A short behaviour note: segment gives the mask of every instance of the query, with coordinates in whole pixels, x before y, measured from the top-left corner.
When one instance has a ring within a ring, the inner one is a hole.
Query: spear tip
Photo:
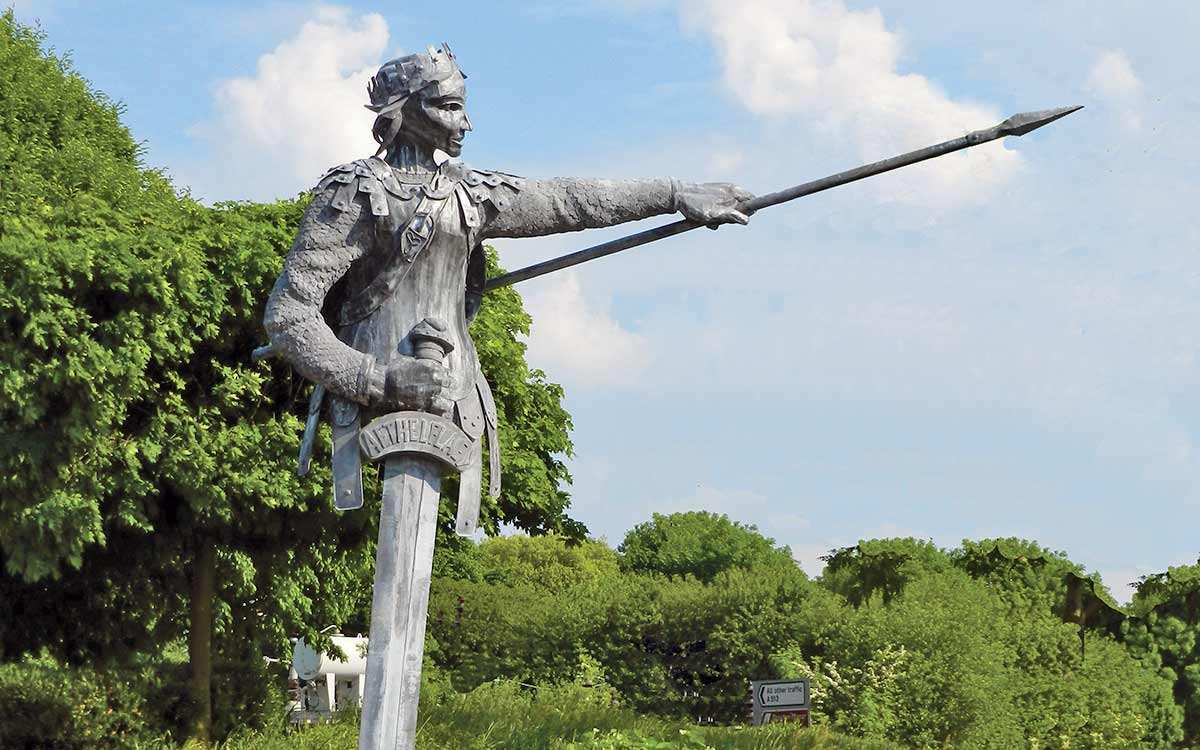
[[[1001,136],[1021,136],[1081,109],[1084,105],[1077,105],[1046,110],[1019,113],[1008,118],[996,127]]]

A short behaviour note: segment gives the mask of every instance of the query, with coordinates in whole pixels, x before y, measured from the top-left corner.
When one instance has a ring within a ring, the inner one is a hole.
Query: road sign
[[[763,681],[753,682],[755,702],[757,706],[762,708],[807,707],[809,702],[809,680],[792,680],[790,681]]]
[[[771,680],[751,682],[752,703],[751,708],[751,725],[760,725],[773,719],[777,721],[786,716],[803,720],[807,725],[810,706],[810,683],[806,678],[797,680]]]
[[[762,719],[762,723],[796,722],[801,723],[805,726],[811,726],[810,712],[809,709],[787,709],[781,710],[764,711]]]

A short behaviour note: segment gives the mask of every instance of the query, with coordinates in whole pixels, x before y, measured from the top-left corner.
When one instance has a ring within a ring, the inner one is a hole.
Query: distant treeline
[[[875,540],[832,552],[823,575],[810,581],[786,552],[751,528],[705,512],[659,516],[631,531],[617,551],[596,540],[574,545],[556,536],[499,538],[441,553],[431,606],[429,654],[461,690],[501,677],[541,686],[582,679],[612,687],[623,702],[645,713],[733,722],[744,720],[750,678],[807,677],[812,681],[815,720],[847,734],[891,740],[913,747],[996,748],[1191,748],[1200,736],[1199,564],[1143,579],[1128,613],[1114,607],[1103,587],[1064,555],[1018,539],[967,541],[951,551],[914,539]]]

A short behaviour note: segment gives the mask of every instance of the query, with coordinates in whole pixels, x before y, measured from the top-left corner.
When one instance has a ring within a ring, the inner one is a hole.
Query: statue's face
[[[463,140],[466,133],[473,129],[466,110],[464,85],[460,84],[448,86],[438,86],[426,96],[422,96],[416,106],[406,110],[404,118],[404,131],[408,138],[427,146],[441,150],[453,157],[461,156]]]

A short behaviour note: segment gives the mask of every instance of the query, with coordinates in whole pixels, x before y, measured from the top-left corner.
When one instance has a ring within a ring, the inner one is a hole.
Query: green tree
[[[1128,618],[1121,624],[1121,636],[1127,650],[1149,667],[1157,670],[1170,682],[1175,700],[1183,710],[1183,747],[1193,747],[1200,743],[1200,561],[1196,564],[1171,567],[1165,572],[1142,577],[1130,607],[1138,616]]]
[[[1105,633],[1088,632],[1086,654],[1078,648],[1078,630],[1049,610],[1014,610],[1006,593],[953,567],[909,567],[907,579],[891,596],[866,596],[857,608],[847,608],[822,634],[818,647],[795,646],[775,655],[775,665],[782,675],[811,679],[816,718],[848,733],[896,741],[910,747],[999,748],[1164,748],[1180,737],[1180,712],[1171,699],[1170,682],[1136,659]]]
[[[859,606],[878,594],[885,603],[900,594],[908,583],[930,573],[943,572],[952,568],[952,561],[947,553],[929,541],[907,538],[891,538],[860,541],[857,545],[835,550],[825,557],[826,566],[820,577],[821,583],[828,589],[843,596],[852,605]]]
[[[282,649],[289,633],[314,638],[316,628],[354,616],[368,599],[375,514],[334,514],[328,501],[328,463],[318,459],[308,477],[296,478],[293,466],[307,404],[305,384],[282,362],[252,363],[247,355],[261,340],[261,311],[307,200],[206,207],[177,192],[161,174],[142,165],[138,146],[120,121],[120,108],[89,87],[67,62],[43,51],[41,35],[14,22],[11,11],[0,17],[0,418],[7,428],[0,442],[0,593],[17,616],[0,619],[0,640],[5,658],[44,646],[69,659],[121,659],[186,635],[189,645],[196,738],[210,735],[213,649],[248,658],[255,651]],[[569,418],[560,405],[562,390],[526,366],[519,336],[530,324],[515,291],[490,294],[475,325],[483,367],[494,384],[501,417],[506,489],[499,502],[485,501],[482,525],[492,530],[505,521],[532,531],[558,530],[578,535],[582,527],[565,516]],[[328,456],[329,433],[320,430],[316,455]]]
[[[443,578],[434,581],[430,612],[433,660],[451,674],[457,687],[467,689],[501,677],[541,686],[583,677],[587,664],[597,664],[604,683],[613,687],[627,704],[639,710],[674,716],[703,716],[736,721],[742,716],[747,679],[773,677],[770,655],[782,643],[802,643],[813,649],[844,605],[814,585],[795,565],[761,565],[750,569],[730,568],[706,584],[690,575],[671,577],[616,573],[610,558],[597,552],[600,574],[584,573],[591,563],[565,565],[556,558],[563,548],[553,540],[514,538],[490,540],[482,546],[501,549],[485,566],[492,572],[475,581]],[[555,584],[526,577],[537,572],[530,564],[539,561]]]
[[[986,582],[993,591],[1002,592],[1015,610],[1037,609],[1048,612],[1062,612],[1067,604],[1069,584],[1068,575],[1086,576],[1083,566],[1071,561],[1064,552],[1052,552],[1033,541],[1015,538],[964,540],[958,549],[951,551],[950,556],[955,565],[976,579]]]
[[[617,554],[603,542],[589,539],[579,542],[554,534],[536,536],[514,535],[495,537],[483,541],[478,548],[483,580],[507,585],[528,584],[557,591],[581,584],[615,577],[620,573]]]
[[[755,526],[732,521],[726,516],[704,511],[693,511],[664,515],[655,513],[650,521],[636,525],[626,536],[619,549],[623,569],[637,573],[673,576],[693,576],[704,582],[712,581],[721,572],[737,568],[745,569],[761,565],[776,565],[795,566],[788,548],[776,546],[774,540],[761,535]]]
[[[748,569],[732,568],[719,574],[708,584],[689,577],[665,579],[630,576],[643,581],[655,616],[645,617],[638,628],[608,635],[597,631],[591,641],[592,653],[614,676],[609,680],[641,710],[679,717],[710,717],[729,723],[743,720],[750,680],[776,677],[770,655],[787,643],[815,650],[830,622],[838,618],[844,605],[812,583],[798,566],[766,565]],[[664,676],[661,689],[645,683],[632,668],[641,664]],[[635,649],[629,647],[630,636],[636,636]]]

